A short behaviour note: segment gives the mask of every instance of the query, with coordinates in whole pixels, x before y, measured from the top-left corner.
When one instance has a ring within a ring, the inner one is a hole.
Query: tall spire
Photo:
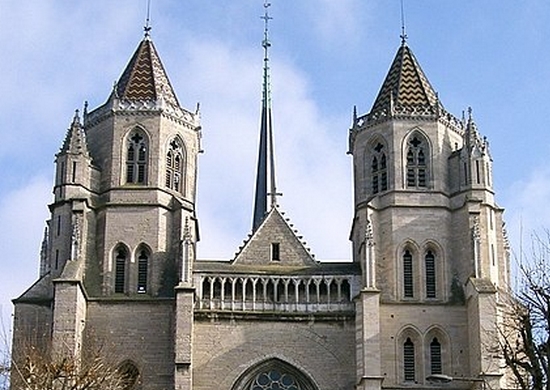
[[[275,177],[274,147],[272,127],[271,93],[270,84],[269,49],[271,45],[269,38],[269,20],[273,19],[269,15],[269,8],[272,4],[266,1],[264,3],[264,15],[261,17],[264,21],[264,38],[261,45],[264,49],[264,57],[262,95],[262,107],[259,149],[257,169],[253,223],[252,230],[255,231],[259,226],[265,217],[267,210],[268,195],[270,199],[270,207],[276,207],[278,194],[276,190]],[[268,179],[269,181],[269,193],[268,190]]]

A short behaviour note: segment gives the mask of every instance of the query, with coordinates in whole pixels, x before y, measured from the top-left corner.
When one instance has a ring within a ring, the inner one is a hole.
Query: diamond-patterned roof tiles
[[[439,102],[436,94],[409,47],[404,43],[399,49],[395,57],[378,95],[372,108],[371,113],[386,109],[390,106],[391,99],[393,99],[393,104],[405,107],[433,107]]]
[[[151,40],[146,36],[140,43],[138,47],[121,76],[116,86],[116,90],[117,96],[121,99],[133,101],[159,100],[162,97],[164,101],[172,105],[179,107],[179,103],[165,71],[159,56]]]

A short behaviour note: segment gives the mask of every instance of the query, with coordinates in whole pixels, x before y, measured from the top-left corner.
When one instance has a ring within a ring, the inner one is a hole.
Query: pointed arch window
[[[148,275],[149,259],[150,255],[148,250],[143,248],[143,249],[139,250],[138,257],[138,264],[137,287],[137,293],[147,293]]]
[[[425,256],[425,276],[426,298],[436,298],[437,293],[436,290],[436,259],[432,250],[428,250]]]
[[[442,362],[441,349],[441,345],[438,339],[434,337],[430,344],[430,364],[431,374],[442,374]]]
[[[126,183],[142,184],[146,184],[147,180],[148,143],[146,138],[142,131],[138,130],[134,130],[127,139],[126,162]]]
[[[412,381],[414,382],[416,378],[415,371],[415,346],[413,342],[410,337],[406,339],[403,345],[403,360],[404,376],[404,380],[408,382]]]
[[[184,172],[183,174],[185,152],[184,151],[183,144],[179,138],[174,138],[169,145],[166,157],[166,162],[165,185],[168,188],[180,193],[184,193]]]
[[[407,144],[406,161],[406,186],[409,188],[426,188],[428,184],[428,160],[429,152],[426,140],[421,135],[413,135]]]
[[[135,389],[137,385],[139,380],[140,374],[139,370],[133,362],[129,361],[125,361],[118,367],[116,373],[118,374],[119,378],[120,389],[129,390]]]
[[[115,268],[114,293],[124,293],[126,289],[126,266],[128,258],[128,252],[126,248],[120,245],[115,251],[115,258],[114,260],[115,264]]]
[[[414,294],[413,257],[409,249],[404,251],[403,258],[403,289],[404,287],[403,293],[405,298],[413,298]]]
[[[271,390],[275,389],[284,390],[313,390],[317,388],[301,371],[287,363],[278,359],[270,359],[256,367],[252,368],[242,376],[232,389],[235,390]]]
[[[388,179],[387,158],[385,149],[382,143],[378,142],[372,150],[372,157],[370,161],[370,167],[371,191],[373,195],[388,190]]]

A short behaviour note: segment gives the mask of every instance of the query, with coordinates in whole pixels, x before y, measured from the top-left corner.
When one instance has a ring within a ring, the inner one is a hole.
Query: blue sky
[[[19,294],[37,278],[39,247],[51,197],[53,162],[75,110],[87,99],[92,109],[103,103],[143,35],[145,0],[97,0],[79,3],[73,0],[5,0],[0,3],[1,92],[0,97],[0,172],[0,248],[2,254],[0,280],[0,309],[5,319],[12,312],[9,300]],[[352,213],[350,157],[346,155],[347,135],[354,104],[360,114],[368,112],[400,43],[400,0],[271,0],[271,21],[273,102],[279,189],[285,194],[279,202],[319,260],[349,259],[348,235]],[[547,161],[550,138],[545,113],[550,113],[550,75],[548,42],[550,37],[550,2],[543,0],[460,0],[405,0],[408,42],[447,110],[459,117],[471,105],[480,132],[490,139],[498,204],[506,208],[507,227],[517,253],[521,225],[526,243],[532,230],[550,227],[550,167]],[[200,258],[230,259],[250,230],[261,88],[263,0],[152,0],[152,36],[182,105],[192,110],[200,101],[206,153],[200,156],[198,213],[202,239],[197,252]]]

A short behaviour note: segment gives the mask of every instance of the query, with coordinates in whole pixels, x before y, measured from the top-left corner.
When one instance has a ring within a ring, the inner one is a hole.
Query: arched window
[[[141,249],[138,253],[138,262],[137,293],[146,293],[147,291],[148,276],[149,252],[145,249]]]
[[[414,278],[413,257],[411,253],[407,248],[403,255],[403,293],[405,298],[410,298],[414,297]]]
[[[147,171],[148,149],[147,141],[145,135],[140,130],[136,129],[130,133],[130,135],[127,140],[126,161],[126,183],[142,184],[146,184],[147,180]]]
[[[416,381],[415,368],[415,347],[410,337],[406,339],[403,345],[403,357],[404,379],[406,381]]]
[[[434,253],[430,250],[428,250],[425,256],[425,276],[426,298],[436,298],[436,261]]]
[[[426,188],[428,184],[428,156],[429,151],[427,143],[424,138],[419,135],[413,135],[409,140],[407,144],[406,159],[406,186],[409,188]]]
[[[378,142],[370,152],[371,154],[370,167],[365,167],[365,169],[370,168],[370,177],[371,193],[374,195],[380,192],[386,191],[388,188],[388,179],[387,158],[385,148],[382,143]]]
[[[117,293],[124,293],[126,289],[126,265],[128,258],[128,252],[126,248],[120,245],[115,251],[115,269],[114,292]]]
[[[140,374],[138,369],[134,363],[130,361],[125,361],[118,367],[117,371],[120,381],[120,385],[121,385],[120,389],[129,390],[135,389],[139,381]]]
[[[430,362],[431,374],[442,374],[442,363],[441,348],[441,344],[435,336],[430,344]]]
[[[184,193],[184,176],[183,172],[185,152],[181,140],[178,138],[174,138],[170,143],[166,158],[165,186],[177,192]]]
[[[270,390],[274,389],[285,390],[315,390],[316,386],[300,371],[287,363],[276,359],[272,359],[250,370],[244,374],[233,388],[233,390]]]

